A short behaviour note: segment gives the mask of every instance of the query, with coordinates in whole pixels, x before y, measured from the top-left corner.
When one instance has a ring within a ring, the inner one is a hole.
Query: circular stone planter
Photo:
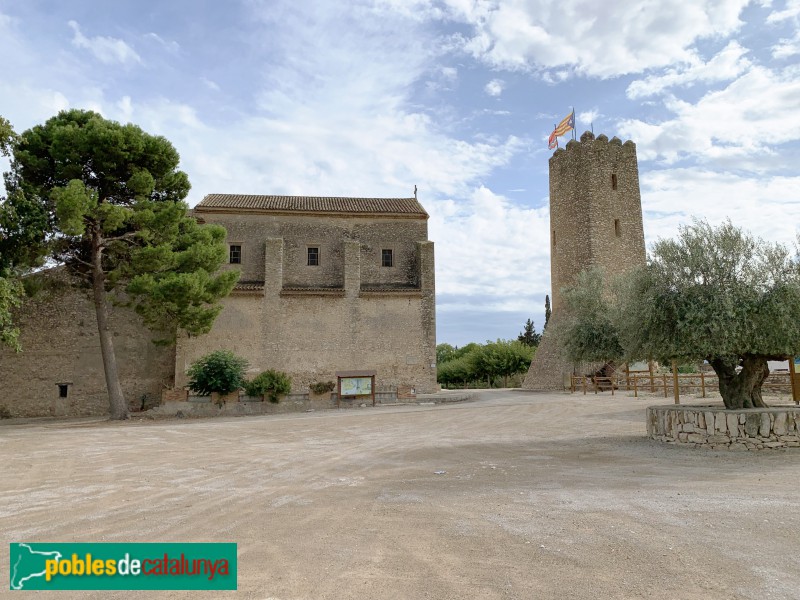
[[[717,449],[744,450],[754,450],[768,448],[800,447],[800,407],[791,405],[766,408],[729,410],[719,406],[683,405],[667,405],[647,407],[647,433],[650,438],[671,443],[680,443]]]

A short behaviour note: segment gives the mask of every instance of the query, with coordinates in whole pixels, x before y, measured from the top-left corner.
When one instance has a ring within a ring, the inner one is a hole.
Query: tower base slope
[[[537,349],[522,386],[522,389],[546,391],[561,391],[569,387],[569,380],[574,367],[562,355],[562,350],[554,335],[544,335]]]

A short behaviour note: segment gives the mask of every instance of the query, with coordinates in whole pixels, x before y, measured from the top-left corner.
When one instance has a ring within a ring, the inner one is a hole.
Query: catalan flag
[[[571,113],[564,118],[559,124],[555,126],[554,130],[551,134],[548,141],[548,148],[552,149],[558,146],[557,138],[574,129],[575,121],[574,108]]]

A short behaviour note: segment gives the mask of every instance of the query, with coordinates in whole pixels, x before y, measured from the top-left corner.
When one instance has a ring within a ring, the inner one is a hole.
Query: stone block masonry
[[[647,407],[647,433],[650,438],[665,442],[728,450],[754,450],[784,448],[800,448],[800,408],[787,406],[753,409],[728,410],[718,406],[701,406],[670,405]]]
[[[94,307],[87,291],[70,282],[61,269],[54,269],[46,275],[65,284],[61,291],[43,292],[28,300],[15,317],[20,327],[22,352],[16,353],[6,348],[0,348],[0,380],[3,390],[0,407],[6,407],[11,417],[75,417],[108,415],[109,405]],[[174,370],[175,346],[157,346],[152,343],[153,336],[133,311],[110,305],[110,321],[122,388],[131,410],[135,411],[159,401],[163,390],[172,386]]]

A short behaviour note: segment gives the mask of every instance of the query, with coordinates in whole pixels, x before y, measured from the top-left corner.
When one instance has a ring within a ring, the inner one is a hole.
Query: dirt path
[[[201,598],[315,599],[644,598],[663,599],[800,598],[800,452],[727,453],[666,446],[644,439],[644,407],[660,400],[502,392],[487,393],[478,402],[430,407],[398,407],[231,419],[132,423],[33,423],[0,427],[0,530],[5,532],[0,557],[7,583],[9,542],[22,541],[234,541],[239,547],[239,592],[58,592],[41,595],[56,598]]]

